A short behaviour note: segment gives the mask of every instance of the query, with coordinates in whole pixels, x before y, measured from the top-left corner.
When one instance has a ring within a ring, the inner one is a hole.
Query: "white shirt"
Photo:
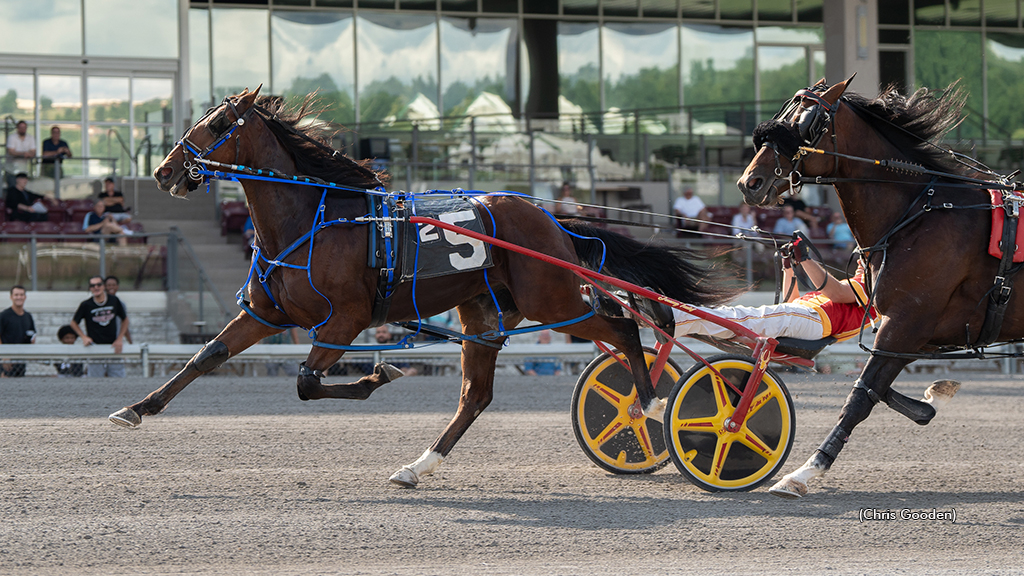
[[[36,144],[33,136],[27,133],[24,137],[19,136],[16,132],[8,136],[6,146],[8,151],[19,153],[30,152],[34,155],[36,151]],[[13,172],[28,171],[29,163],[26,158],[13,158],[8,156],[8,163],[9,169]]]
[[[731,233],[735,235],[742,233],[748,236],[757,236],[758,234],[749,230],[756,225],[756,217],[753,212],[749,212],[746,217],[741,213],[737,213],[732,217],[731,224],[732,228]]]
[[[693,218],[698,217],[701,211],[705,209],[705,203],[697,196],[695,195],[688,199],[682,196],[676,199],[673,205],[673,211],[682,214],[683,216]]]

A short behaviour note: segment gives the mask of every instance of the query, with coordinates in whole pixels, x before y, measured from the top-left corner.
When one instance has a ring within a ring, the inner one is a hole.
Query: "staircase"
[[[242,242],[238,236],[221,236],[217,201],[215,193],[206,194],[205,187],[193,191],[184,199],[171,196],[157,189],[154,180],[148,178],[139,180],[138,214],[133,221],[142,223],[146,232],[154,233],[167,232],[173,227],[177,227],[182,237],[187,240],[218,294],[232,316],[237,312],[235,305],[235,293],[245,280],[248,271],[249,261],[242,249]],[[123,191],[127,201],[134,198],[134,182],[127,180],[123,184]]]

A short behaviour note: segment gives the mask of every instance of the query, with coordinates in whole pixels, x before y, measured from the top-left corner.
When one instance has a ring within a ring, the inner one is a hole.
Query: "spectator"
[[[812,231],[818,229],[819,217],[813,214],[808,208],[804,201],[794,194],[790,195],[783,200],[783,206],[791,206],[794,210],[795,216],[805,223],[807,229]]]
[[[573,188],[569,182],[563,182],[560,191],[560,196],[555,207],[555,213],[559,215],[577,215],[580,209],[573,194]]]
[[[749,205],[741,203],[736,214],[733,215],[731,222],[731,234],[734,235],[742,234],[749,237],[756,237],[760,235],[756,232],[751,230],[757,224],[756,216]]]
[[[832,212],[831,221],[826,227],[826,231],[829,238],[833,240],[833,249],[839,251],[850,251],[855,241],[850,228],[841,211]]]
[[[374,338],[377,344],[387,344],[396,341],[387,325],[383,325],[376,328]],[[418,370],[407,363],[391,363],[396,367],[400,369],[406,376],[413,376],[418,374]],[[368,374],[372,373],[374,366],[370,364],[365,366],[364,372]]]
[[[105,209],[104,214],[109,214],[115,222],[122,223],[127,223],[131,221],[131,216],[124,204],[124,198],[122,192],[115,189],[115,181],[113,177],[109,176],[103,179],[104,188],[99,195],[99,200],[103,202]]]
[[[80,377],[84,375],[84,371],[83,364],[64,361],[54,365],[57,371],[59,377]],[[70,325],[64,325],[59,328],[57,333],[58,339],[62,344],[73,345],[76,343],[78,336]]]
[[[72,156],[68,143],[61,139],[61,129],[57,126],[52,126],[50,134],[50,138],[42,142],[42,174],[50,177],[54,177],[54,166],[55,162]]]
[[[94,344],[112,344],[115,354],[120,354],[123,348],[124,334],[128,329],[129,321],[123,306],[118,297],[106,293],[103,277],[96,276],[89,279],[89,289],[91,296],[80,304],[70,325],[86,346]],[[124,363],[119,362],[99,361],[101,362],[89,362],[87,372],[89,377],[125,377]],[[79,323],[84,320],[85,332],[80,328]],[[115,318],[122,319],[119,329]]]
[[[43,196],[27,190],[28,176],[25,172],[20,172],[16,175],[14,185],[8,188],[5,198],[5,204],[11,211],[10,219],[28,222],[48,220],[48,209],[43,200]]]
[[[8,173],[23,172],[28,172],[30,167],[29,160],[35,157],[36,149],[36,143],[33,136],[27,133],[27,123],[23,120],[16,122],[16,133],[8,137],[6,145],[6,150],[8,165]],[[13,184],[9,180],[8,185]]]
[[[536,358],[529,358],[524,362],[523,371],[525,375],[535,375],[554,376],[561,375],[562,371],[561,363],[554,357],[538,357]],[[545,329],[540,331],[538,334],[537,344],[546,345],[551,345],[551,335],[550,330]]]
[[[792,205],[783,205],[782,210],[782,216],[775,224],[773,228],[773,233],[789,237],[791,237],[794,232],[798,230],[802,232],[806,235],[810,235],[807,225],[801,220],[795,217],[795,211]]]
[[[23,286],[15,285],[10,291],[11,306],[0,313],[0,344],[35,344],[36,331],[32,315],[23,309],[27,294]],[[4,362],[0,368],[0,376],[9,377],[25,376],[25,364]]]
[[[83,230],[90,233],[98,235],[117,235],[117,243],[123,247],[127,244],[126,236],[132,234],[132,231],[117,224],[111,215],[105,213],[105,205],[103,201],[97,201],[94,205],[93,212],[88,213],[83,221]]]
[[[252,245],[255,239],[255,231],[251,216],[250,214],[247,218],[242,228],[242,232],[244,247],[246,258],[250,258],[253,251]]]
[[[682,196],[676,199],[673,205],[673,212],[677,217],[677,231],[677,237],[686,237],[693,236],[695,232],[703,232],[707,230],[710,214],[704,202],[698,197],[694,195],[693,187],[686,187],[683,192]]]
[[[298,365],[291,362],[268,362],[264,364],[268,376],[277,376],[282,370],[285,376],[298,376]],[[295,328],[289,328],[280,333],[265,337],[260,344],[298,344],[299,340],[297,332]]]
[[[119,278],[113,275],[108,275],[104,281],[105,289],[108,295],[115,296],[119,290]],[[130,344],[134,343],[131,336],[130,330],[125,330],[125,341]],[[120,320],[118,317],[117,322],[117,327],[120,331]],[[122,306],[127,314],[126,307],[122,301]]]

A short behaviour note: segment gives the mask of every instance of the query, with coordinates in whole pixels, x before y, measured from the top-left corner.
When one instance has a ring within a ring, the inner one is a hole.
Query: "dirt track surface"
[[[974,373],[949,375],[964,382],[964,389],[928,427],[920,427],[882,406],[858,429],[832,472],[811,486],[811,495],[795,502],[772,497],[763,487],[751,493],[709,494],[691,485],[671,466],[649,476],[612,476],[593,466],[574,442],[568,409],[573,381],[567,377],[499,378],[495,400],[436,473],[414,490],[391,487],[387,476],[419,456],[453,415],[459,387],[453,378],[409,377],[383,387],[368,401],[298,401],[292,379],[206,378],[183,392],[162,415],[144,418],[142,428],[127,431],[107,423],[105,415],[152,392],[163,380],[67,380],[32,378],[0,380],[0,573],[9,574],[581,574],[991,574],[1024,573],[1024,497],[1021,493],[1024,385],[1007,377]],[[785,472],[805,461],[831,428],[851,382],[847,377],[782,374],[796,400],[797,438]],[[956,511],[956,521],[919,520],[859,521],[861,510]],[[896,388],[919,397],[930,378],[904,375]]]

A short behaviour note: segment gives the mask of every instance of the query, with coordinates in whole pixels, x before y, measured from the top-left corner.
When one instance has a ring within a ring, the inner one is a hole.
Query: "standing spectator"
[[[43,141],[42,148],[42,174],[45,176],[54,177],[54,164],[66,158],[71,158],[72,156],[68,143],[61,139],[61,129],[57,126],[51,127],[50,139]]]
[[[12,211],[9,219],[28,222],[48,220],[48,209],[43,201],[43,196],[27,190],[28,176],[25,172],[20,172],[16,175],[14,184],[8,188],[5,198],[5,205]]]
[[[23,120],[17,122],[16,127],[16,133],[8,137],[6,145],[6,150],[8,165],[7,167],[9,175],[16,172],[28,172],[30,167],[29,163],[29,159],[34,158],[36,153],[36,143],[33,136],[27,133],[27,123]],[[8,185],[13,184],[9,180]]]
[[[826,227],[827,236],[833,241],[833,249],[839,251],[847,251],[851,250],[854,239],[852,232],[848,224],[844,219],[842,212],[838,211],[832,213],[831,217],[831,221]]]
[[[773,228],[773,233],[785,236],[792,236],[793,233],[798,230],[802,232],[806,235],[810,235],[807,225],[801,220],[795,217],[795,211],[792,205],[783,205],[782,210],[782,218],[778,219]]]
[[[580,209],[572,192],[572,185],[568,182],[563,182],[560,191],[559,203],[555,207],[555,213],[559,215],[577,215]]]
[[[115,189],[115,182],[113,177],[109,176],[103,179],[104,188],[99,195],[99,200],[103,202],[105,209],[104,214],[109,214],[115,222],[122,223],[127,223],[131,221],[131,216],[124,204],[124,200],[123,193]]]
[[[677,217],[677,228],[682,229],[677,231],[677,237],[685,237],[694,236],[693,232],[703,232],[707,230],[710,214],[704,202],[698,197],[694,195],[693,187],[686,187],[683,192],[682,196],[676,199],[673,205],[673,212]]]
[[[0,344],[35,344],[36,331],[32,315],[23,309],[27,294],[23,286],[15,285],[10,291],[11,306],[0,313]],[[4,362],[0,371],[0,375],[7,377],[25,376],[25,364]]]
[[[112,344],[115,354],[120,354],[123,348],[124,334],[128,329],[129,321],[122,304],[116,296],[108,295],[105,289],[104,279],[98,275],[89,279],[89,289],[91,296],[80,304],[70,325],[76,334],[81,337],[84,345],[99,344]],[[89,362],[87,372],[89,377],[125,377],[125,371],[123,362]],[[85,320],[85,332],[80,328],[79,322]],[[114,318],[122,318],[119,330]]]
[[[113,275],[108,275],[104,281],[105,289],[108,295],[115,296],[119,289],[119,278]],[[130,330],[125,330],[125,341],[130,344],[134,343],[131,336]],[[117,327],[120,332],[120,320],[118,317],[117,322]],[[127,309],[122,301],[122,305],[127,315]]]
[[[54,364],[59,377],[80,377],[84,375],[83,365],[80,363],[73,363],[66,361]],[[78,337],[70,325],[64,325],[59,328],[57,333],[58,339],[62,344],[70,345],[74,345]]]
[[[556,357],[538,357],[536,358],[529,358],[524,362],[523,371],[525,375],[535,375],[554,376],[561,375],[562,368],[561,364]],[[540,331],[538,334],[537,344],[546,345],[551,345],[551,335],[550,330],[545,329]]]
[[[90,233],[98,235],[117,235],[117,243],[123,247],[127,244],[126,236],[132,234],[132,231],[117,224],[111,215],[105,213],[105,206],[103,200],[95,202],[93,212],[88,213],[83,221],[83,230]]]

